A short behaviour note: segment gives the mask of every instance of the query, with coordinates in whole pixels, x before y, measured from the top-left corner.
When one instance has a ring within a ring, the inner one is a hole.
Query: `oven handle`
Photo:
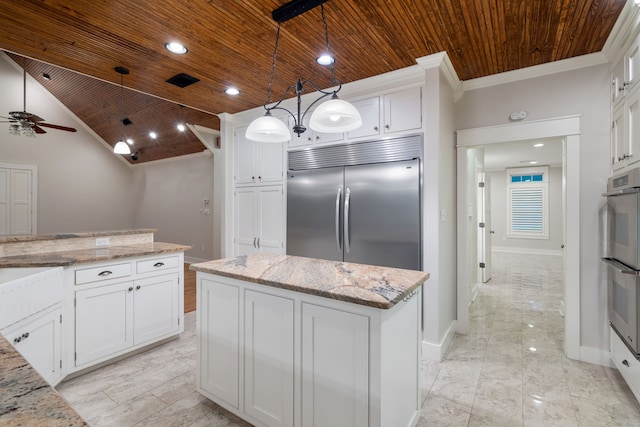
[[[623,274],[627,274],[636,276],[640,276],[640,271],[634,270],[619,262],[613,259],[609,258],[602,258],[603,263],[604,262],[611,267]]]
[[[603,195],[601,196],[607,197],[620,196],[629,194],[633,194],[640,193],[640,188],[638,187],[631,187],[633,188],[629,188],[621,190],[613,191],[601,194]]]

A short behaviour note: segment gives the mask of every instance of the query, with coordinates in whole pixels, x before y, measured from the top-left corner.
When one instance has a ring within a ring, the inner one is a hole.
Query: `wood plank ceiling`
[[[219,129],[218,113],[234,113],[262,105],[265,99],[277,24],[271,19],[271,11],[287,2],[283,0],[19,0],[0,0],[0,49],[14,53],[13,58],[38,79],[44,71],[54,75],[46,87],[107,142],[114,144],[119,138],[119,75],[113,69],[118,65],[132,71],[125,78],[125,107],[128,116],[137,128],[131,128],[141,162],[202,151],[205,147],[188,132],[182,135],[170,129],[178,120]],[[460,79],[467,80],[600,51],[625,4],[624,0],[329,0],[325,5],[331,46],[336,59],[336,76],[344,83],[414,65],[416,58],[443,51],[447,52]],[[325,49],[319,7],[282,24],[274,91],[278,96],[299,77],[311,78],[321,87],[331,87],[329,70],[316,64],[314,59]],[[179,73],[186,73],[201,80],[191,86],[179,88],[164,81]],[[169,41],[178,41],[188,46],[189,52],[180,56],[169,53],[163,46]],[[223,90],[232,84],[242,92],[236,97],[227,96]],[[144,135],[153,127],[163,137],[153,141]]]

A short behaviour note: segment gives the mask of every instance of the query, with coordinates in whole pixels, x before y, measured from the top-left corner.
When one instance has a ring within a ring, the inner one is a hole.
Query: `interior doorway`
[[[579,168],[580,116],[566,117],[496,126],[463,130],[457,132],[457,192],[458,216],[457,220],[458,236],[457,244],[458,274],[457,310],[458,314],[458,332],[466,335],[469,325],[469,306],[474,295],[470,290],[476,286],[478,274],[476,269],[478,245],[476,188],[474,184],[476,177],[472,175],[470,164],[476,162],[479,150],[493,144],[549,138],[564,138],[563,177],[562,191],[563,195],[563,219],[565,240],[563,244],[564,268],[565,348],[566,356],[573,359],[579,359],[580,318],[579,313],[580,293],[579,248],[580,244],[579,221],[566,221],[566,217],[573,218],[580,218],[579,203]]]

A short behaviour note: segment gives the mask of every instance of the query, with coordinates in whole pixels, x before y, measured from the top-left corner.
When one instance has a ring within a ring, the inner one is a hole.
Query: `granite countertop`
[[[0,243],[8,243],[25,242],[47,240],[54,240],[74,238],[93,237],[100,237],[124,235],[142,234],[153,233],[157,232],[157,229],[132,229],[130,230],[96,231],[88,232],[50,234],[28,235],[23,235],[1,236],[0,239]]]
[[[46,267],[49,266],[68,266],[76,264],[105,261],[129,257],[143,256],[184,251],[191,249],[190,246],[158,242],[131,244],[119,246],[113,246],[42,253],[29,254],[10,256],[0,258],[0,268]]]
[[[63,397],[57,393],[13,347],[4,337],[0,335],[0,386],[0,425],[15,426],[60,426],[71,427],[88,425],[73,409]]]
[[[190,265],[190,269],[251,282],[363,305],[384,309],[389,309],[406,297],[411,296],[413,291],[429,278],[429,273],[418,271],[300,257],[262,253],[200,263]]]

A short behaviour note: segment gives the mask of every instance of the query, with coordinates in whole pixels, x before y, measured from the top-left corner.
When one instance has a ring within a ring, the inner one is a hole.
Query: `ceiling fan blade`
[[[52,124],[44,123],[37,123],[36,126],[46,127],[60,130],[72,132],[78,132],[75,128]]]
[[[44,119],[34,114],[30,113],[26,113],[26,120],[33,122],[39,122],[44,121]]]
[[[41,134],[48,133],[38,125],[34,123],[33,128],[36,134]]]

